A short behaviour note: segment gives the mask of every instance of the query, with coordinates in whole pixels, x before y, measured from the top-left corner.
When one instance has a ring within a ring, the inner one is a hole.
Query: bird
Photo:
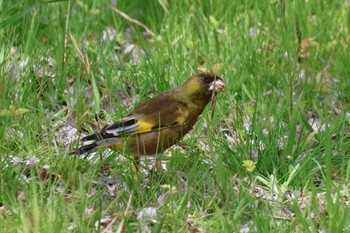
[[[156,157],[156,170],[162,170],[160,163],[157,163],[157,158],[161,158],[164,151],[175,144],[180,140],[192,129],[208,103],[220,92],[224,91],[226,87],[222,78],[211,72],[202,72],[193,75],[181,85],[152,98],[142,104],[131,113],[118,120],[112,124],[104,128],[99,132],[89,135],[81,139],[83,142],[92,141],[90,144],[82,146],[69,154],[79,155],[94,152],[101,148],[108,148],[121,153],[127,153],[134,156],[134,164],[137,172],[141,156],[151,156]]]

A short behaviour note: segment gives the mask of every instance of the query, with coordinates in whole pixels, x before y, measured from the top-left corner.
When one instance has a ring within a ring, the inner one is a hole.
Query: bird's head
[[[203,73],[199,73],[194,75],[188,80],[184,83],[182,87],[183,91],[185,94],[193,99],[197,99],[205,101],[209,101],[212,95],[216,95],[216,94],[225,90],[225,85],[222,78],[212,73],[204,72]]]

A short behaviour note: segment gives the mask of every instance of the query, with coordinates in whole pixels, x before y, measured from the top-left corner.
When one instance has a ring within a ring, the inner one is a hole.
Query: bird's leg
[[[134,178],[136,179],[138,178],[138,174],[140,166],[140,157],[138,156],[134,156],[133,166],[134,174]]]
[[[165,171],[164,170],[162,166],[162,162],[161,164],[162,160],[163,154],[159,154],[161,155],[156,155],[155,158],[155,167],[157,171],[161,173]]]

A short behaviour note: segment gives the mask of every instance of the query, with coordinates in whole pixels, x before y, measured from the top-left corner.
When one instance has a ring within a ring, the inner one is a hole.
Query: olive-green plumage
[[[90,135],[81,140],[86,141],[95,140],[92,144],[87,145],[80,148],[71,154],[81,154],[93,151],[101,147],[108,147],[116,151],[130,153],[136,157],[161,154],[165,150],[179,141],[188,131],[192,129],[198,118],[211,99],[212,95],[224,90],[225,86],[221,78],[211,73],[200,73],[192,76],[182,85],[148,100],[137,108],[130,114],[104,129],[98,133]]]

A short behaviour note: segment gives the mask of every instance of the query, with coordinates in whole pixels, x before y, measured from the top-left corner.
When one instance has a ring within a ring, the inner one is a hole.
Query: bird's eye
[[[203,79],[204,81],[208,82],[210,80],[209,76],[205,75],[204,74]]]

